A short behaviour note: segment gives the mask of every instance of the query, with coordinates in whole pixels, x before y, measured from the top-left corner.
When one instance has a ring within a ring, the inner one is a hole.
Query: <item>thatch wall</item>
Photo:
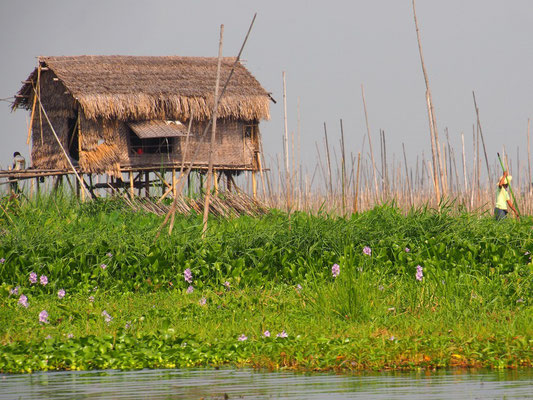
[[[64,169],[69,168],[69,164],[56,140],[48,123],[43,115],[36,110],[33,120],[32,131],[32,153],[31,151],[32,168],[41,169]],[[67,126],[67,121],[62,115],[62,113],[50,112],[46,112],[64,148],[67,144],[68,131]]]
[[[100,119],[97,120],[87,119],[83,114],[80,119],[80,150],[79,167],[82,172],[103,174],[104,173],[114,176],[120,177],[120,146],[125,144],[120,142],[118,134],[118,121],[111,121]]]

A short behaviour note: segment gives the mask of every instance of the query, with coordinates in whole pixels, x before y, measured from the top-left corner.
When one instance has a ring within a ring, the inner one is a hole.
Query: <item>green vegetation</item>
[[[172,237],[164,233],[157,240],[153,239],[163,219],[151,214],[133,213],[118,200],[103,200],[82,204],[71,198],[48,197],[18,207],[4,206],[10,217],[0,216],[0,372],[25,372],[54,369],[139,368],[233,365],[312,370],[354,370],[358,369],[468,367],[515,368],[533,366],[533,266],[529,252],[533,253],[531,218],[495,222],[492,218],[443,210],[416,209],[405,215],[394,206],[384,206],[349,218],[273,213],[261,218],[211,219],[208,238],[201,240],[201,217],[177,217]],[[189,269],[192,282],[186,282],[184,271]]]

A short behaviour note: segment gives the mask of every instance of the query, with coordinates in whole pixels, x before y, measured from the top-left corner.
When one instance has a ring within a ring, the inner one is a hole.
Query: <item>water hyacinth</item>
[[[39,322],[42,323],[48,323],[48,314],[46,310],[42,310],[39,314]]]
[[[266,337],[270,337],[271,335],[271,333],[267,330],[266,329],[263,333],[263,336]]]
[[[243,334],[240,336],[239,335],[238,341],[245,341],[249,338]]]
[[[110,315],[105,309],[101,314],[104,318],[106,323],[110,323],[111,322],[113,318]]]
[[[186,291],[186,293],[189,293],[187,294],[193,293],[194,289],[192,285],[188,287]]]
[[[37,283],[37,275],[34,271],[30,272],[29,276],[29,280],[31,284],[33,284]]]
[[[277,334],[277,337],[282,338],[287,338],[288,336],[288,335],[284,329],[281,333]]]
[[[48,282],[48,280],[47,276],[43,275],[41,275],[40,280],[40,284],[44,286],[46,286]]]
[[[72,338],[75,336],[71,333],[68,333],[67,336],[67,338],[71,339]]]
[[[302,288],[301,284],[297,284],[296,287],[296,289],[299,293],[302,289]]]
[[[64,289],[60,289],[57,294],[59,299],[60,299],[64,298],[66,293]]]
[[[366,246],[363,249],[363,253],[366,255],[370,256],[372,251],[370,247]]]
[[[104,270],[107,268],[107,265],[103,263],[100,265],[100,267],[103,271]]]
[[[227,281],[226,280],[223,284],[228,290],[230,287],[230,283]]]
[[[423,269],[419,264],[416,268],[416,274],[415,276],[418,281],[422,281],[423,277]]]
[[[407,246],[405,249],[406,254],[407,253],[411,252],[410,251],[410,250]]]
[[[0,264],[6,263],[4,262],[6,261],[5,258],[0,258]]]
[[[190,269],[188,268],[183,271],[185,281],[189,283],[192,283],[192,273]]]
[[[92,295],[88,297],[88,301],[92,303],[93,303],[95,299],[94,296],[93,297]]]
[[[18,295],[18,289],[19,291],[20,286],[16,286],[16,287],[12,289],[11,288],[9,292],[10,294],[11,295]]]
[[[204,297],[202,297],[199,302],[199,304],[203,306],[204,305],[206,305],[206,298]]]
[[[340,274],[340,266],[338,264],[334,264],[331,269],[332,276],[335,278]]]
[[[112,258],[113,256],[113,254],[109,252],[106,254],[108,258]]]
[[[19,298],[18,303],[26,308],[29,306],[27,296],[26,296],[22,294]]]

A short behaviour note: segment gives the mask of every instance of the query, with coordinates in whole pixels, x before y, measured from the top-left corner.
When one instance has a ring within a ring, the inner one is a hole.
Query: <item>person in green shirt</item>
[[[507,189],[512,179],[512,176],[508,175],[508,171],[504,171],[503,177],[500,177],[498,184],[498,189],[496,198],[495,215],[495,220],[501,220],[507,217],[509,207],[513,211],[516,216],[519,217],[519,215],[511,200]]]

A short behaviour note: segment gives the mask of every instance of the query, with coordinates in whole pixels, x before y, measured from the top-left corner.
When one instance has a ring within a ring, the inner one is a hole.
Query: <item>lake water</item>
[[[518,399],[533,398],[533,369],[518,371],[502,371],[470,372],[462,370],[452,371],[397,373],[366,373],[347,375],[321,374],[303,374],[287,372],[260,372],[247,369],[196,369],[192,370],[166,370],[55,372],[16,375],[0,374],[0,399],[196,399],[361,399],[365,398],[380,399]]]

